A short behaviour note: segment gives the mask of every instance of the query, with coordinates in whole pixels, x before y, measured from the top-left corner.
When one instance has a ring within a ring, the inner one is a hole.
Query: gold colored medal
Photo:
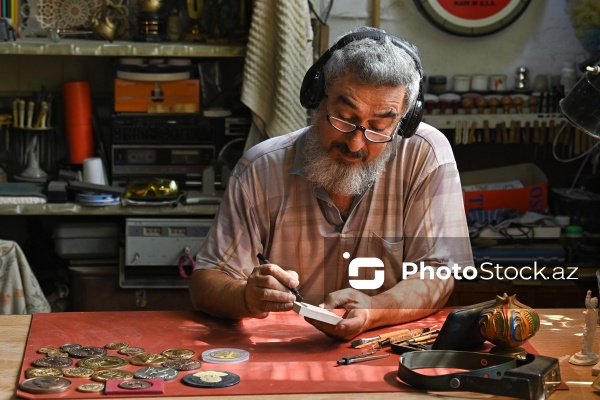
[[[41,377],[45,376],[50,377],[62,377],[63,373],[61,369],[52,367],[41,367],[37,368],[28,368],[25,372],[26,378]]]
[[[47,357],[69,357],[69,354],[65,352],[59,351],[51,351],[47,353],[46,352]]]
[[[133,357],[128,361],[132,364],[139,366],[162,366],[162,363],[167,362],[168,358],[160,354],[152,353],[143,353],[145,354],[140,354]]]
[[[168,349],[162,352],[162,354],[170,359],[188,359],[194,356],[195,352],[191,350],[178,348],[174,348],[176,349]]]
[[[109,343],[104,346],[107,349],[119,350],[125,348],[129,347],[129,344],[124,343],[120,342],[111,342],[113,343]]]
[[[104,390],[105,386],[103,383],[87,383],[81,385],[77,387],[77,390],[83,392],[100,392]]]
[[[74,377],[85,378],[89,377],[95,372],[93,369],[80,367],[76,367],[74,368],[70,368],[63,371],[64,376],[69,377]]]
[[[51,352],[58,352],[62,351],[58,348],[54,347],[43,347],[37,350],[38,353],[47,354]]]
[[[111,369],[99,371],[94,373],[91,377],[92,380],[100,382],[105,382],[109,380],[124,380],[133,379],[133,375],[130,371]]]
[[[125,358],[114,356],[93,356],[91,357],[87,357],[81,360],[77,364],[77,366],[83,368],[87,368],[95,370],[110,369],[117,369],[122,368],[129,365],[129,361]]]
[[[145,353],[145,349],[144,348],[136,347],[127,347],[119,350],[118,351],[119,354],[128,355],[128,356],[132,356],[140,354]]]

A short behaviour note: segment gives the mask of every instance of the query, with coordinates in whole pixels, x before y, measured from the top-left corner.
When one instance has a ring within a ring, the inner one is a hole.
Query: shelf
[[[9,216],[19,215],[32,216],[100,216],[181,216],[191,216],[195,217],[200,216],[214,216],[218,209],[218,204],[188,205],[178,205],[177,207],[165,206],[123,206],[119,205],[98,207],[86,206],[72,203],[48,204],[28,204],[12,205],[4,204],[0,205],[0,215]]]
[[[53,42],[48,38],[28,38],[10,42],[0,42],[0,54],[27,55],[89,56],[147,57],[245,57],[245,46],[240,44],[231,45],[184,43],[153,43],[122,41],[107,42],[96,40],[74,39],[65,39],[58,42]]]
[[[498,124],[503,122],[510,127],[510,122],[517,121],[523,123],[528,122],[532,124],[537,120],[540,124],[554,122],[557,126],[567,121],[563,114],[559,113],[512,113],[508,114],[425,114],[422,121],[439,129],[455,129],[457,123],[465,123],[469,125],[474,121],[480,129],[483,127],[486,120],[489,124],[489,128],[493,128]]]

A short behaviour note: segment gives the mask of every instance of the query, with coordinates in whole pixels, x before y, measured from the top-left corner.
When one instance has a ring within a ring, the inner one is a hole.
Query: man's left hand
[[[372,298],[354,289],[344,289],[330,293],[327,297],[325,302],[322,306],[327,309],[342,307],[346,310],[343,320],[336,325],[329,324],[309,318],[305,318],[306,321],[327,335],[334,338],[342,340],[349,340],[369,329],[370,317],[370,311],[372,302]]]

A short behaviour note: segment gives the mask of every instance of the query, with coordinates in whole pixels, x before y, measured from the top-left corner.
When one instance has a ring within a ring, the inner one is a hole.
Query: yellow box
[[[115,78],[115,103],[114,108],[115,112],[171,113],[198,113],[200,108],[200,84],[198,79],[170,81],[159,81],[155,82],[147,81],[139,81]]]

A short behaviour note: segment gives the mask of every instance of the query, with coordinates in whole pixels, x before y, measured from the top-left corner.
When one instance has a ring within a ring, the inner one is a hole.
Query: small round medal
[[[91,357],[87,357],[78,361],[77,366],[84,368],[89,368],[94,370],[109,369],[117,369],[122,368],[129,365],[129,361],[123,357],[113,356],[95,356]]]
[[[244,350],[232,348],[219,348],[217,349],[208,350],[202,353],[202,359],[207,362],[216,363],[233,363],[244,362],[248,360],[250,356],[249,352]]]
[[[118,350],[118,353],[121,354],[125,355],[132,356],[145,353],[145,349],[144,348],[136,347],[127,347]]]
[[[60,377],[35,377],[24,380],[19,386],[21,390],[31,393],[38,394],[50,394],[59,393],[67,390],[71,385],[71,381]]]
[[[118,383],[118,387],[125,389],[132,390],[137,390],[146,389],[154,385],[150,382],[146,381],[137,379],[132,379],[134,380],[129,380]]]
[[[70,368],[63,371],[64,376],[67,377],[85,378],[89,377],[95,372],[94,370],[89,368],[76,367],[74,368]]]
[[[170,380],[174,379],[178,376],[178,372],[172,368],[164,367],[157,367],[149,366],[138,370],[134,373],[134,377],[140,379],[157,379]]]
[[[55,347],[42,347],[37,350],[37,352],[43,354],[47,354],[51,352],[56,352],[62,350]]]
[[[104,346],[107,349],[119,350],[125,348],[129,347],[129,344],[124,343],[120,342],[111,342],[113,343],[109,343]]]
[[[78,344],[70,343],[66,343],[68,344],[63,344],[60,348],[61,351],[66,352],[68,353],[70,350],[79,348],[83,347],[82,345]]]
[[[205,388],[219,388],[232,386],[237,384],[241,381],[239,375],[230,372],[222,371],[202,371],[189,374],[183,377],[182,382],[190,386]]]
[[[32,364],[37,367],[65,368],[70,366],[74,363],[70,358],[62,357],[43,357],[45,358],[40,358],[33,361]]]
[[[63,372],[60,368],[46,367],[38,367],[36,368],[29,368],[25,371],[25,375],[27,378],[40,377],[63,377]]]
[[[69,357],[69,355],[67,352],[57,351],[52,351],[47,353],[47,357]]]
[[[143,353],[145,354],[140,354],[132,357],[129,361],[131,364],[139,366],[162,366],[162,363],[167,362],[168,358],[160,354],[152,353]]]
[[[77,390],[81,392],[86,392],[90,393],[95,392],[102,392],[106,386],[102,383],[87,383],[81,385],[77,387]]]
[[[74,348],[69,350],[68,352],[72,357],[81,358],[89,357],[94,356],[104,356],[107,354],[107,350],[103,348],[94,346],[85,346],[87,347]]]
[[[169,360],[163,363],[162,366],[174,369],[178,371],[186,371],[193,370],[201,368],[202,364],[200,361],[193,360],[189,359],[172,359],[174,360]]]
[[[168,349],[162,352],[162,356],[163,355],[170,359],[188,359],[194,356],[195,352],[191,350],[185,349],[176,348],[174,349]]]
[[[105,382],[108,380],[125,380],[132,379],[133,375],[130,371],[120,370],[107,369],[107,370],[98,371],[91,375],[91,379],[100,382]]]

